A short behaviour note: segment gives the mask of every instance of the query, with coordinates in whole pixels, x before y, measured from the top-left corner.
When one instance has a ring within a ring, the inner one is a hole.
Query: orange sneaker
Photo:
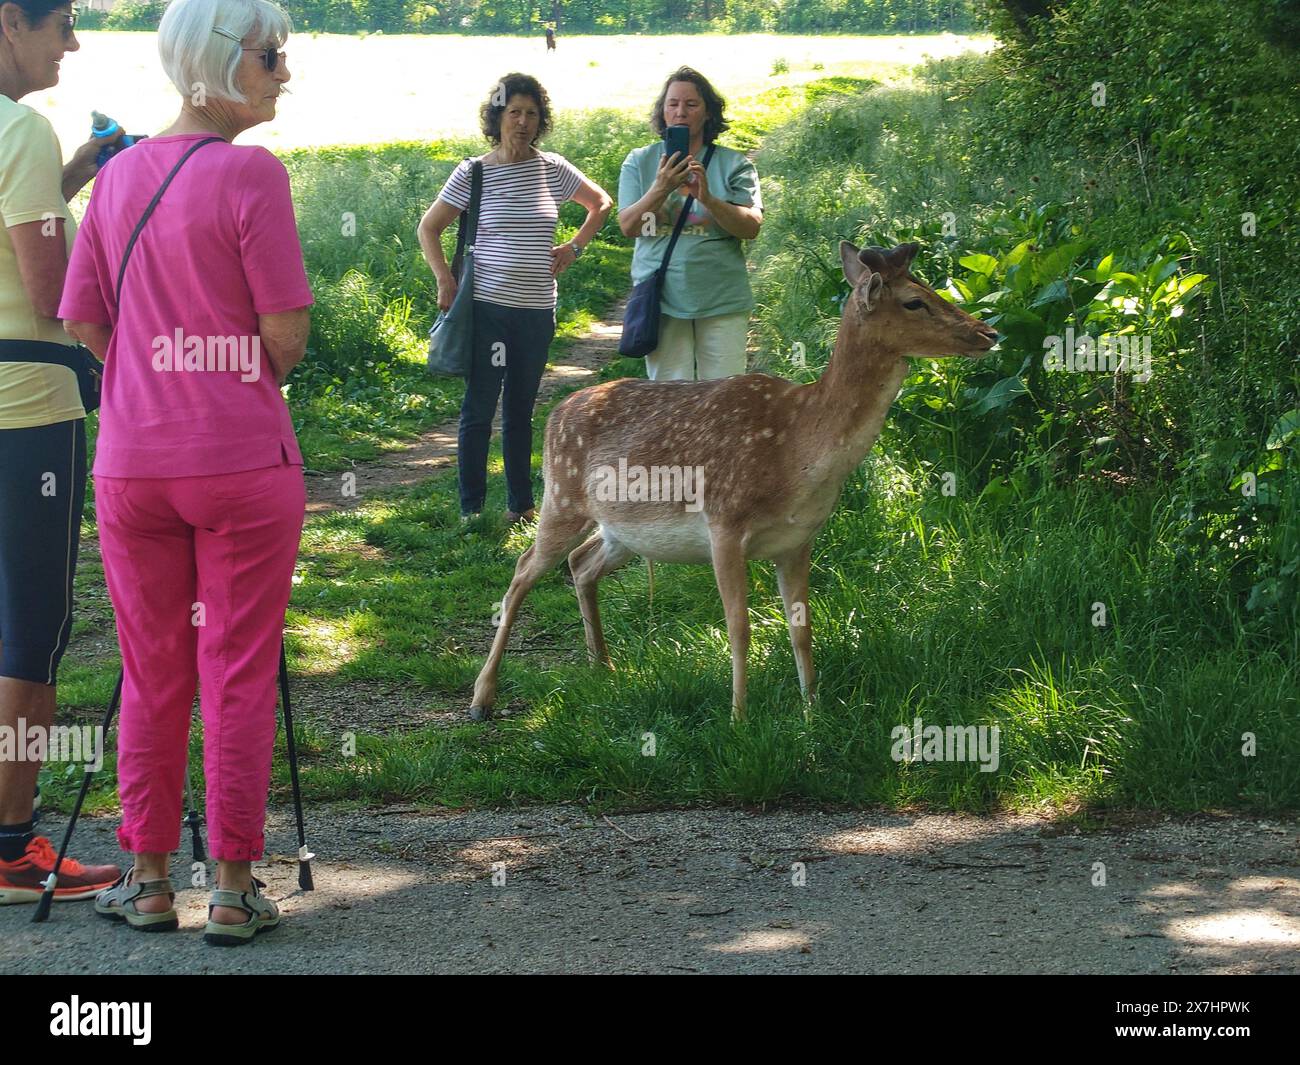
[[[44,882],[52,872],[58,854],[47,837],[36,836],[29,842],[24,856],[12,862],[0,861],[0,905],[36,902],[44,891]],[[93,898],[99,891],[112,885],[121,875],[119,867],[112,865],[84,866],[71,857],[65,857],[59,872],[58,883],[54,892],[54,901],[69,901]]]

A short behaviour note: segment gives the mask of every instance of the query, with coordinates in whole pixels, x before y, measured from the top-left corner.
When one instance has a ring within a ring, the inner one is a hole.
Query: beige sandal
[[[218,889],[213,892],[209,905],[209,919],[205,928],[204,940],[207,944],[219,946],[237,946],[251,941],[257,934],[275,929],[280,921],[280,915],[275,903],[260,896],[260,889],[267,885],[254,878],[251,891],[242,892],[226,889]],[[249,914],[251,918],[243,924],[235,925],[214,922],[211,918],[213,909],[219,906],[238,908]]]
[[[95,913],[107,919],[126,922],[129,927],[146,932],[172,931],[178,928],[179,920],[174,905],[166,910],[158,913],[145,912],[138,909],[138,900],[166,894],[174,904],[175,890],[170,878],[132,882],[133,869],[123,874],[114,884],[100,892],[96,897],[94,905]]]

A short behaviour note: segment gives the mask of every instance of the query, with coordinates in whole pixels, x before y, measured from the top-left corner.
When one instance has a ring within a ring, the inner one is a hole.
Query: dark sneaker
[[[47,837],[36,836],[29,842],[24,856],[12,862],[0,861],[0,905],[36,902],[43,892],[45,881],[52,871],[57,859],[57,853]],[[100,891],[112,885],[121,876],[121,870],[115,865],[85,866],[71,857],[65,857],[59,872],[58,882],[54,892],[54,901],[71,901],[93,898]]]

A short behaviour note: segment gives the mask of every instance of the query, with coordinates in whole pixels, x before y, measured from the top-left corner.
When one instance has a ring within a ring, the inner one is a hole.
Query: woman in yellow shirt
[[[0,265],[0,724],[18,757],[0,759],[0,904],[36,901],[56,859],[50,840],[33,832],[33,799],[40,762],[27,759],[27,740],[49,729],[54,718],[56,671],[71,631],[73,582],[86,480],[85,415],[75,372],[58,361],[74,346],[56,317],[75,226],[66,202],[94,176],[99,142],[84,144],[65,168],[55,133],[46,118],[17,101],[25,95],[57,85],[60,60],[79,47],[74,31],[76,17],[68,0],[1,0],[0,5]],[[55,900],[90,898],[119,877],[117,866],[87,866],[64,858]]]

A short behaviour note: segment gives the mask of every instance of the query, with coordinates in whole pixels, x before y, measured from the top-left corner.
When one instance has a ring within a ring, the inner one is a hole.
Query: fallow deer
[[[718,380],[657,382],[626,378],[582,389],[556,406],[547,423],[543,462],[545,487],[535,541],[519,558],[488,659],[477,678],[470,713],[476,721],[489,718],[496,694],[498,672],[511,629],[528,590],[567,553],[591,657],[610,667],[596,600],[598,580],[639,554],[650,560],[712,564],[725,611],[732,659],[733,719],[744,716],[749,635],[747,559],[774,561],[803,696],[811,700],[815,686],[807,608],[811,543],[834,507],[846,479],[868,453],[908,371],[907,356],[980,355],[996,344],[997,331],[946,301],[908,272],[919,245],[860,249],[843,240],[839,252],[850,288],[830,362],[818,381],[805,385],[758,372]],[[608,475],[623,460],[627,469],[690,469],[703,474],[699,505],[692,511],[690,499],[609,498]]]

